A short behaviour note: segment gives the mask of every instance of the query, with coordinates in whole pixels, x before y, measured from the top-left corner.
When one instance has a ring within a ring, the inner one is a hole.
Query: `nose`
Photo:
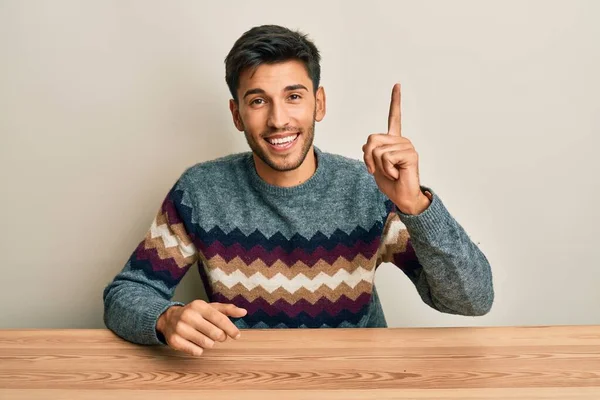
[[[274,129],[282,129],[286,127],[289,123],[289,116],[286,109],[284,105],[279,104],[275,102],[272,102],[269,112],[268,120],[267,122],[268,126]]]

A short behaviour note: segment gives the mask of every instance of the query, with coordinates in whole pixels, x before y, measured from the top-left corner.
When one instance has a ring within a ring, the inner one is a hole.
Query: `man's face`
[[[304,161],[313,144],[315,121],[319,121],[325,116],[324,91],[320,87],[315,97],[313,93],[313,84],[302,62],[296,60],[272,64],[262,64],[253,71],[246,70],[240,76],[237,105],[232,99],[230,106],[236,127],[245,133],[246,139],[251,149],[258,158],[275,171],[289,171],[298,168]]]

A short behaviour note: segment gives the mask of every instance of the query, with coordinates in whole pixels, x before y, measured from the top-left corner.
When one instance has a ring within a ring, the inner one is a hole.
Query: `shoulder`
[[[328,164],[328,168],[331,173],[335,175],[336,182],[354,185],[358,185],[365,190],[372,190],[377,189],[377,186],[374,177],[369,173],[363,160],[351,158],[343,155],[324,152],[322,152],[323,157],[325,158]]]
[[[348,195],[353,197],[360,202],[367,202],[373,204],[384,204],[387,199],[379,189],[373,176],[369,173],[363,160],[356,159],[338,154],[322,152],[323,157],[325,158],[328,165],[328,169],[333,177],[333,181],[337,191],[341,191]]]
[[[366,172],[366,167],[363,161],[358,159],[351,158],[340,154],[331,153],[322,151],[321,153],[324,158],[326,158],[330,165],[335,166],[349,168],[356,172],[363,170]]]
[[[249,152],[241,152],[228,155],[214,159],[197,163],[187,168],[180,177],[180,181],[195,185],[201,182],[205,184],[213,182],[215,183],[222,182],[226,179],[230,178],[233,174],[242,170],[246,167],[250,154]]]

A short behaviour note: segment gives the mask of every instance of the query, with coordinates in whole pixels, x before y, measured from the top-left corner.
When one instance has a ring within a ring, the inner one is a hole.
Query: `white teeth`
[[[283,138],[277,139],[268,139],[268,140],[271,144],[278,145],[284,144],[294,141],[297,136],[297,134]]]

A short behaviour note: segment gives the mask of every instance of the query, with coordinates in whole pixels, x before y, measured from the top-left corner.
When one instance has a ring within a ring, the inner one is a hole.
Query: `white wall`
[[[390,326],[578,324],[600,324],[600,263],[596,252],[599,235],[600,161],[593,157],[600,146],[600,1],[305,1],[301,2],[103,1],[1,1],[0,6],[0,195],[1,328],[50,327],[102,327],[102,289],[121,268],[146,231],[167,190],[182,171],[193,163],[248,149],[244,139],[231,123],[223,60],[235,40],[254,24],[275,23],[306,31],[322,51],[323,84],[328,96],[328,115],[317,127],[316,144],[325,150],[361,159],[361,147],[369,134],[386,130],[390,89],[397,80],[403,83],[403,133],[413,141],[420,155],[422,182],[434,188],[454,215],[488,256],[495,276],[496,302],[490,315],[475,319],[440,314],[423,305],[409,281],[393,265],[384,265],[376,278]],[[186,301],[202,295],[197,272],[191,271],[177,291],[176,298]]]

